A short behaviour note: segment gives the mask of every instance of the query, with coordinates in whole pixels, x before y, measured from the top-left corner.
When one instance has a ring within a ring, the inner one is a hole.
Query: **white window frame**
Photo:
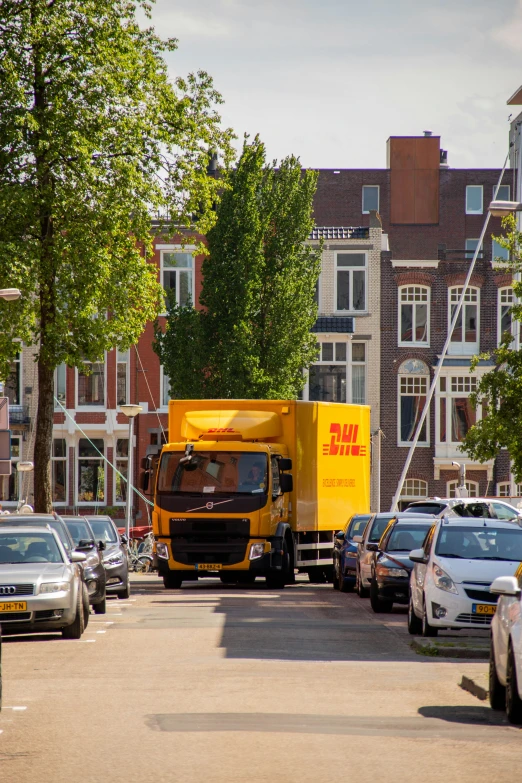
[[[498,244],[495,239],[492,238],[492,249],[491,256],[492,264],[500,267],[504,264],[509,263],[509,251]],[[507,253],[507,258],[503,259],[499,262],[496,257],[502,257],[498,251],[499,250]]]
[[[466,214],[475,215],[483,214],[484,198],[484,189],[482,185],[466,185],[466,191],[465,208]],[[468,208],[468,192],[472,189],[480,189],[481,195],[481,205],[479,210],[472,209]]]
[[[20,343],[20,349],[10,363],[12,367],[18,365],[18,394],[19,402],[11,404],[14,406],[23,406],[23,355],[22,346]],[[8,379],[11,374],[11,369],[3,384],[3,395],[8,397],[6,388]]]
[[[75,461],[74,469],[75,479],[74,493],[75,505],[79,507],[97,507],[106,506],[107,502],[107,491],[108,487],[107,478],[107,471],[108,463],[100,456],[89,458],[81,458],[79,454],[79,448],[80,440],[85,439],[84,435],[80,435],[77,439],[75,449],[75,453],[74,457]],[[82,459],[98,459],[104,466],[104,496],[103,500],[79,501],[79,461]],[[107,458],[107,450],[109,442],[105,433],[95,433],[88,430],[89,439],[93,441],[98,440],[102,440],[104,444],[104,457]]]
[[[9,485],[11,478],[13,479],[15,499],[13,500],[0,500],[1,504],[7,508],[12,509],[16,508],[18,503],[19,491],[19,481],[24,479],[25,474],[17,471],[17,463],[23,459],[23,437],[21,432],[11,435],[11,448],[12,450],[14,440],[18,439],[19,452],[18,456],[11,456],[12,472],[10,476],[0,476],[0,482],[2,482],[2,495],[5,486],[9,490]],[[26,486],[29,479],[25,478]]]
[[[51,456],[51,487],[54,488],[54,464],[57,462],[61,462],[65,463],[65,501],[52,501],[53,507],[64,507],[68,505],[69,489],[68,478],[69,480],[68,461],[68,457],[69,449],[67,440],[64,435],[62,435],[59,432],[53,433],[53,442]],[[65,443],[65,457],[54,457],[54,440],[63,440]]]
[[[119,407],[119,405],[128,403],[130,398],[130,366],[131,352],[130,348],[125,352],[121,352],[127,354],[127,359],[124,361],[119,361],[118,356],[120,352],[119,349],[115,349],[116,369],[116,384],[115,388],[116,394],[115,393],[116,401],[116,407]],[[126,374],[125,378],[126,390],[126,396],[125,403],[120,403],[118,400],[118,368],[120,364],[126,364]]]
[[[410,285],[406,284],[399,287],[398,292],[398,345],[401,347],[413,347],[418,346],[425,347],[429,347],[430,343],[430,322],[431,300],[431,287],[422,285]],[[408,341],[401,340],[402,308],[403,305],[413,305],[412,331],[412,335],[416,333],[416,305],[426,305],[427,309],[427,340],[420,342],[416,340]],[[407,301],[402,299],[403,292],[410,290],[410,289],[426,291],[427,295],[426,301]]]
[[[425,396],[427,401],[430,382],[429,368],[422,362],[419,363],[425,367],[421,371],[407,372],[403,370],[407,365],[408,359],[400,366],[397,381],[397,445],[400,447],[411,447],[412,440],[404,441],[402,439],[401,426],[402,422],[401,417],[401,402],[402,396],[412,396],[407,394],[402,394],[403,379],[423,380],[425,387]],[[417,447],[422,448],[430,447],[430,417],[428,413],[424,423],[426,434],[426,440],[419,439],[417,443]]]
[[[128,480],[128,458],[122,457],[118,457],[117,452],[117,440],[124,440],[129,441],[128,435],[125,437],[115,436],[114,442],[113,457],[113,463],[116,468],[118,467],[118,462],[126,461],[127,467],[127,471],[126,476]],[[116,500],[117,482],[118,476],[115,470],[113,470],[113,505],[115,506],[122,507],[126,505],[126,500],[120,501]],[[128,483],[127,485],[127,493],[128,491]]]
[[[502,200],[511,201],[511,186],[508,184],[501,184],[499,187],[499,193],[496,197],[495,194],[497,189],[497,185],[492,185],[492,200]],[[502,188],[507,188],[508,191],[507,196],[503,196],[501,192]]]
[[[502,329],[501,325],[502,319],[502,308],[508,306],[508,305],[512,307],[515,302],[515,299],[512,286],[503,286],[498,289],[497,298],[497,345],[500,345],[502,337]],[[515,328],[516,324],[512,317],[511,319],[511,326],[510,330],[512,335],[515,336]],[[510,291],[510,304],[507,300],[509,296]],[[501,301],[504,296],[505,302]]]
[[[452,441],[452,435],[451,400],[470,396],[470,394],[476,390],[481,377],[477,375],[472,375],[468,372],[457,372],[455,367],[450,374],[441,374],[438,380],[436,398],[436,412],[435,417],[436,437],[435,441],[438,446],[448,448],[455,451],[462,441]],[[440,440],[441,430],[441,404],[440,402],[443,397],[446,401],[445,408],[445,440]],[[476,409],[476,422],[480,421],[482,417],[482,406],[479,404]],[[452,388],[455,385],[464,387],[469,385],[469,389],[462,388],[461,390]],[[445,384],[445,390],[440,389]]]
[[[472,498],[475,497],[479,497],[479,483],[474,481],[469,481],[465,480],[465,485],[468,490],[468,497]],[[456,494],[451,495],[451,492],[456,490],[459,484],[458,480],[447,481],[447,498],[456,497]],[[474,494],[471,494],[472,490]]]
[[[193,308],[195,305],[195,257],[192,252],[196,250],[196,245],[187,245],[183,246],[179,244],[172,245],[168,244],[156,244],[156,249],[160,254],[160,266],[159,270],[160,280],[160,284],[163,288],[163,274],[165,270],[164,265],[164,253],[188,253],[192,254],[192,279],[190,295]],[[179,273],[176,276],[176,291],[177,303],[179,303]],[[168,268],[168,272],[177,271],[176,269]],[[159,315],[166,316],[166,310]]]
[[[366,184],[362,186],[362,214],[369,214],[371,210],[364,210],[364,192],[365,188],[377,188],[377,206],[376,210],[378,213],[380,206],[380,186],[378,185]]]
[[[466,260],[472,260],[477,246],[479,244],[480,238],[465,238],[465,254]],[[483,256],[483,244],[479,251],[477,258],[482,260]],[[468,243],[472,243],[470,242],[476,243],[472,248],[468,247]]]
[[[168,377],[164,371],[163,365],[160,365],[160,409],[164,411],[168,411],[168,404],[170,397],[170,395],[168,399],[164,400],[164,381],[165,377]]]
[[[353,384],[354,382],[352,370],[353,366],[364,366],[364,377],[365,403],[359,402],[355,404],[368,404],[368,387],[367,383],[368,375],[368,356],[369,342],[365,340],[350,339],[339,333],[333,333],[329,334],[324,333],[316,335],[317,341],[321,348],[323,343],[346,343],[346,361],[335,361],[335,347],[333,348],[334,354],[333,360],[322,360],[321,355],[312,365],[334,365],[346,367],[346,404],[352,404],[353,396]],[[352,360],[353,344],[362,344],[365,346],[365,358],[364,362],[356,361]],[[309,374],[308,372],[305,386],[303,390],[303,400],[309,401]]]
[[[107,354],[104,353],[103,361],[104,367],[104,405],[87,405],[79,403],[79,369],[76,367],[75,380],[75,408],[85,412],[102,412],[107,410]],[[101,359],[99,362],[84,361],[85,364],[93,364],[102,363]]]
[[[67,408],[67,366],[64,362],[54,369],[54,397],[58,398],[58,372],[63,366],[65,374],[65,397],[62,403],[63,407]],[[55,400],[53,402],[55,411],[62,411],[62,409]]]
[[[367,250],[360,250],[353,248],[334,251],[334,298],[335,312],[338,314],[345,314],[362,315],[368,313],[368,292],[369,276],[368,271],[369,255]],[[364,271],[365,275],[365,297],[364,308],[360,310],[355,310],[351,309],[345,310],[340,310],[337,308],[338,298],[338,272],[350,272],[350,288],[351,300],[350,304],[353,305],[353,271]],[[365,255],[365,262],[364,266],[350,267],[338,267],[337,259],[339,255]]]
[[[464,323],[465,325],[465,310],[468,305],[474,305],[476,308],[476,332],[477,338],[476,342],[459,342],[451,341],[448,348],[448,355],[459,356],[472,356],[479,353],[480,345],[480,309],[481,289],[478,287],[468,286],[466,293],[466,298],[460,311],[462,327],[462,335],[465,336]],[[463,286],[452,286],[447,289],[448,311],[448,331],[451,324],[452,318],[452,306],[457,304],[460,297]],[[452,292],[457,292],[455,299],[457,300],[452,302]],[[470,299],[474,294],[476,297],[476,301]]]
[[[425,479],[407,478],[404,482],[400,496],[400,500],[421,500],[428,497],[428,483]],[[417,487],[421,491],[417,492],[413,491]]]

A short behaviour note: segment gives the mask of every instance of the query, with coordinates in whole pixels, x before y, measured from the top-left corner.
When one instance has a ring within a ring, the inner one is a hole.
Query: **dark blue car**
[[[372,518],[373,514],[357,514],[351,518],[344,529],[335,535],[334,540],[333,562],[334,568],[334,578],[333,585],[334,589],[344,592],[348,592],[353,590],[356,582],[356,570],[357,544],[353,543],[353,537],[357,535],[362,535],[368,521]]]

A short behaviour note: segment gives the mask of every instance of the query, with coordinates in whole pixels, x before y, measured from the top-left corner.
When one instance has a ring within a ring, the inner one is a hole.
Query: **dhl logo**
[[[367,449],[365,445],[361,445],[357,444],[359,425],[349,424],[344,424],[342,428],[340,424],[333,422],[330,426],[330,432],[332,435],[330,443],[323,444],[323,456],[335,455],[346,456],[350,455],[355,456],[366,456]]]
[[[232,428],[211,428],[206,431],[209,433],[234,433],[236,429]]]

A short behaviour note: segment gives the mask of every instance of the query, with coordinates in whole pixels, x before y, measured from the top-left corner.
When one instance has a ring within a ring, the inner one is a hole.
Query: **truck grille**
[[[10,585],[0,585],[0,590],[4,587],[6,588],[15,587],[15,592],[9,595],[34,595],[34,584],[20,584],[14,585]],[[4,600],[10,596],[7,595],[1,595]]]
[[[188,565],[193,565],[197,563],[220,563],[224,565],[231,565],[239,563],[244,560],[250,536],[250,519],[213,519],[208,517],[199,519],[170,518],[170,531],[172,554],[176,561]]]

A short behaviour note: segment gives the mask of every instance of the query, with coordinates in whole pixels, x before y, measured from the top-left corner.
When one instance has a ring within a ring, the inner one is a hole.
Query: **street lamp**
[[[489,206],[489,211],[492,216],[497,217],[505,217],[513,213],[522,211],[522,203],[511,201],[499,201],[493,200]]]
[[[130,539],[131,515],[131,501],[132,487],[133,465],[133,447],[134,425],[134,418],[143,410],[142,406],[135,404],[125,404],[120,406],[120,410],[129,420],[129,435],[128,458],[127,483],[126,506],[126,518],[125,529],[127,538]]]
[[[31,461],[21,461],[16,464],[17,470],[21,475],[18,480],[18,510],[20,510],[23,505],[22,486],[23,474],[30,472],[34,469],[34,463]]]
[[[12,301],[20,298],[21,294],[20,290],[15,288],[8,288],[4,289],[0,289],[0,298],[1,298],[7,301]]]

